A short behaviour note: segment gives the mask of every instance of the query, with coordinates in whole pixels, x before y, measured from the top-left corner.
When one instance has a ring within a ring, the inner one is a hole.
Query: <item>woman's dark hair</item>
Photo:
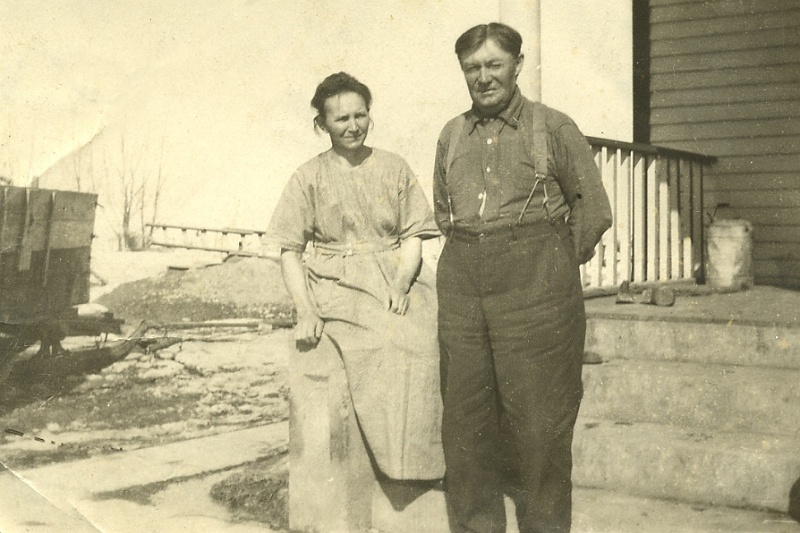
[[[328,76],[318,85],[315,93],[311,101],[311,105],[318,113],[319,117],[324,119],[325,115],[325,101],[329,98],[343,93],[350,92],[356,93],[364,99],[367,109],[371,109],[372,97],[369,88],[354,77],[344,72],[339,72]]]
[[[516,57],[520,55],[522,40],[521,35],[511,27],[501,23],[494,23],[477,25],[464,32],[457,40],[455,46],[455,53],[459,58],[483,45],[487,40],[491,39],[503,50]]]

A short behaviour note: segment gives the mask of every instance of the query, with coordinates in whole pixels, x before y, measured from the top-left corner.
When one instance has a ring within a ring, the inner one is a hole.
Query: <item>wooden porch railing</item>
[[[706,170],[715,162],[715,158],[698,154],[635,143],[628,143],[592,137],[588,137],[612,207],[615,222],[598,245],[595,257],[581,268],[585,288],[616,288],[625,280],[640,284],[704,280],[704,230],[703,177]]]

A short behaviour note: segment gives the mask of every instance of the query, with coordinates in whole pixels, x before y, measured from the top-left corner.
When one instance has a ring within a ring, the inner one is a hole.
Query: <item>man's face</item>
[[[462,55],[459,60],[474,105],[481,114],[487,116],[495,116],[506,108],[512,97],[516,86],[516,79],[521,70],[523,62],[523,56],[516,57],[504,50],[491,39],[487,39],[480,47],[468,53]]]

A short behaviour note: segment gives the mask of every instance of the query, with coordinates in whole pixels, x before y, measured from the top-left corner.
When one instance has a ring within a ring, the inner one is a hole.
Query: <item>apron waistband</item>
[[[313,248],[320,253],[328,255],[338,255],[347,256],[380,252],[392,250],[399,247],[399,241],[396,239],[386,239],[381,241],[372,241],[352,243],[323,243],[313,242]]]

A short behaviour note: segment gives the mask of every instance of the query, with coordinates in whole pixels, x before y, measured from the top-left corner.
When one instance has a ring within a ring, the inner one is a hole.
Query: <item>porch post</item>
[[[522,53],[525,57],[525,63],[522,71],[518,79],[518,84],[524,96],[534,101],[541,101],[541,34],[540,30],[541,10],[541,0],[499,0],[499,7],[500,21],[511,26],[521,33],[523,41]]]

